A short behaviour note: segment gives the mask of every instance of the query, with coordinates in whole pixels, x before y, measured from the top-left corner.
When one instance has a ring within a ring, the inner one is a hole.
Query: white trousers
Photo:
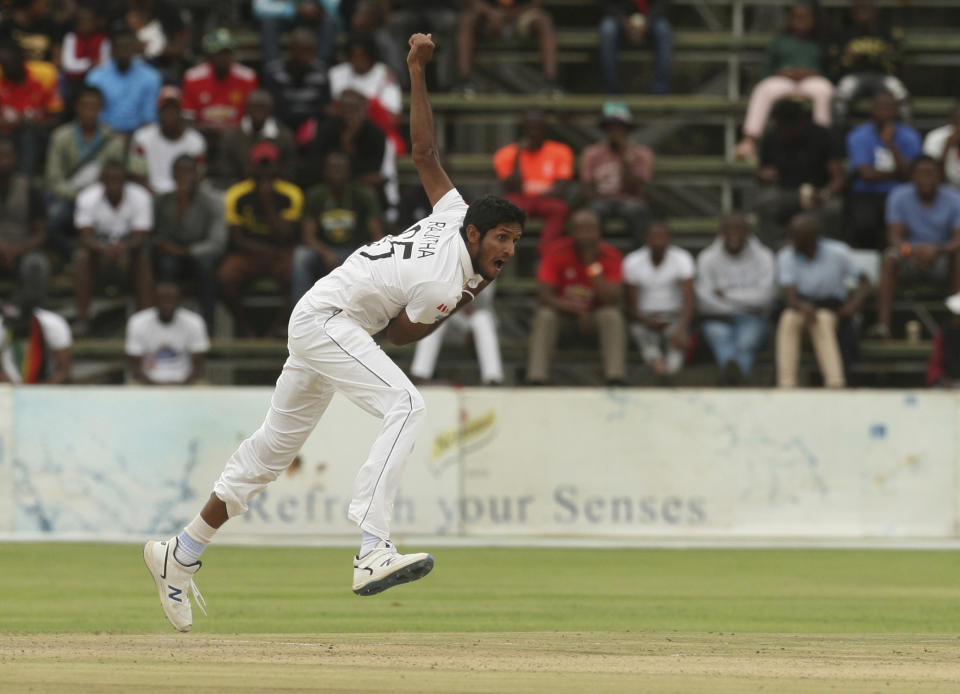
[[[495,282],[489,286],[470,304],[451,316],[432,333],[418,342],[410,368],[410,373],[415,377],[427,380],[432,379],[443,343],[457,341],[464,342],[468,333],[472,333],[481,373],[481,381],[486,384],[504,382],[504,373],[497,331],[494,304],[494,298],[496,286]]]
[[[340,312],[315,312],[302,301],[295,309],[289,325],[289,356],[280,375],[264,422],[254,434],[244,441],[230,458],[213,491],[226,505],[230,518],[247,511],[249,500],[280,475],[290,465],[328,406],[334,393],[339,391],[364,410],[383,419],[382,427],[357,475],[348,515],[362,529],[384,539],[390,538],[390,522],[404,464],[415,442],[425,415],[424,399],[403,372],[360,326]]]

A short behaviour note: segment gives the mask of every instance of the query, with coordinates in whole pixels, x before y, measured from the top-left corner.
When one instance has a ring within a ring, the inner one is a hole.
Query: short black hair
[[[94,96],[100,100],[101,104],[104,102],[104,97],[102,92],[98,87],[87,84],[82,84],[78,90],[73,103],[77,103],[83,96],[90,95]]]
[[[372,35],[366,32],[358,32],[350,35],[347,40],[344,47],[345,57],[349,58],[350,53],[354,47],[361,47],[373,62],[377,62],[380,56],[375,39]]]
[[[911,169],[915,171],[918,166],[923,163],[928,163],[934,166],[939,172],[940,168],[940,162],[932,156],[925,154],[921,154],[913,161]]]
[[[779,124],[798,124],[808,119],[807,111],[802,103],[795,99],[782,99],[775,104],[773,108],[772,115],[773,120]]]
[[[490,230],[501,224],[508,223],[517,223],[523,228],[526,221],[526,213],[520,208],[504,198],[493,195],[486,195],[471,203],[464,218],[460,233],[465,239],[467,226],[474,225],[481,233],[481,238]]]
[[[116,169],[126,173],[127,169],[124,163],[121,159],[112,156],[104,161],[101,167],[101,175],[109,169]]]
[[[195,169],[199,169],[199,161],[195,156],[188,153],[182,153],[175,158],[171,165],[171,171],[175,171],[180,164],[184,163],[188,163]]]

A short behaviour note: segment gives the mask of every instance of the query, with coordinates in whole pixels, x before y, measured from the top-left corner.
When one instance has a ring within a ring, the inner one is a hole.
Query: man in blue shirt
[[[139,42],[134,34],[124,29],[114,35],[111,43],[112,59],[107,63],[99,66],[90,71],[85,79],[88,84],[98,87],[104,96],[104,105],[101,117],[104,122],[117,132],[129,134],[141,126],[157,121],[156,104],[162,78],[153,67],[136,57],[140,50]]]
[[[897,105],[895,98],[887,91],[881,90],[873,97],[872,120],[851,130],[847,138],[847,149],[850,169],[853,177],[852,191],[847,212],[852,244],[856,247],[882,249],[884,242],[883,232],[886,197],[891,190],[909,178],[912,162],[922,152],[922,143],[918,132],[910,126],[896,121]]]
[[[889,338],[893,301],[898,281],[931,283],[944,288],[945,294],[947,279],[951,280],[951,294],[960,291],[960,274],[956,269],[960,246],[960,194],[950,186],[942,184],[940,164],[934,158],[925,155],[918,157],[913,167],[912,182],[898,186],[889,194],[886,205],[886,216],[888,243],[879,284],[877,304],[877,324],[869,331],[872,337]]]
[[[796,387],[802,334],[804,329],[808,330],[825,386],[837,388],[845,385],[844,364],[838,330],[842,333],[843,342],[852,342],[848,320],[859,311],[870,290],[869,279],[857,270],[850,247],[839,241],[820,238],[820,224],[818,216],[812,213],[800,213],[789,222],[791,242],[779,252],[777,257],[778,281],[783,289],[786,307],[781,314],[776,335],[777,383],[779,387]],[[859,285],[853,295],[849,294],[848,283],[855,278]]]

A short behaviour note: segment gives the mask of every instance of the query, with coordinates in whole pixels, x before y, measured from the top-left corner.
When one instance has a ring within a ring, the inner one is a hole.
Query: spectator
[[[338,25],[337,8],[339,0],[253,0],[253,15],[259,25],[263,60],[265,64],[278,59],[280,55],[280,35],[294,28],[304,28],[315,35],[319,58],[325,62],[329,61],[334,52]]]
[[[960,190],[960,102],[954,106],[951,116],[951,122],[929,132],[926,137],[923,144],[923,153],[936,159],[940,164],[942,172],[947,182]]]
[[[853,129],[847,136],[847,151],[853,183],[847,211],[847,225],[852,235],[854,247],[882,249],[884,241],[883,234],[887,194],[910,176],[912,162],[921,152],[921,141],[918,132],[908,125],[896,121],[896,104],[892,95],[883,89],[874,94],[872,109],[872,120]]]
[[[506,198],[532,216],[545,220],[540,236],[539,249],[542,254],[550,243],[562,235],[569,213],[569,207],[563,196],[573,175],[574,157],[572,149],[564,143],[546,139],[547,131],[547,119],[541,111],[530,110],[524,116],[520,130],[520,139],[499,149],[494,155],[493,162],[496,175],[504,185]]]
[[[85,336],[89,331],[90,304],[94,287],[94,280],[109,267],[131,278],[134,286],[138,309],[150,305],[153,281],[149,260],[144,243],[153,226],[153,208],[151,196],[141,185],[128,180],[125,168],[121,161],[111,160],[104,163],[100,181],[82,191],[77,198],[74,222],[80,239],[80,246],[74,256],[76,316],[74,331],[78,336]]]
[[[386,142],[384,134],[365,117],[366,101],[363,95],[353,90],[345,90],[334,104],[331,117],[321,126],[302,159],[304,163],[297,179],[309,186],[322,182],[322,165],[328,153],[336,151],[346,153],[350,159],[352,173],[356,179],[380,190],[384,182],[382,171],[386,148]]]
[[[775,262],[773,252],[749,233],[746,219],[743,214],[733,213],[726,216],[722,221],[719,237],[700,253],[697,259],[696,278],[697,310],[703,316],[702,332],[714,355],[717,364],[722,370],[722,382],[728,385],[737,385],[752,373],[757,353],[767,337],[769,315],[775,296]]]
[[[188,70],[184,75],[182,85],[184,114],[208,139],[215,138],[226,129],[237,126],[241,121],[249,94],[257,88],[258,80],[255,71],[233,60],[234,38],[228,30],[221,28],[203,38],[203,46],[209,60]]]
[[[364,244],[378,240],[383,237],[383,226],[378,198],[375,191],[365,184],[352,181],[349,158],[341,152],[333,152],[327,155],[324,167],[324,182],[309,189],[306,194],[302,244],[296,247],[293,258],[292,301],[297,302],[320,276],[324,276],[338,266],[357,248]]]
[[[34,297],[24,293],[17,301],[4,305],[0,319],[0,333],[2,340],[0,347],[0,381],[15,384],[61,384],[69,381],[71,373],[71,355],[72,335],[67,321],[57,314],[39,307]]]
[[[204,355],[211,349],[206,325],[199,315],[180,306],[180,290],[174,282],[162,282],[156,286],[156,305],[133,314],[127,321],[125,347],[134,379],[143,385],[184,385],[193,383],[202,377],[204,366]]]
[[[8,139],[0,139],[0,271],[5,276],[17,275],[26,293],[39,300],[45,296],[50,274],[50,264],[43,251],[46,238],[46,207],[42,192],[31,184],[30,177],[18,172],[16,149]]]
[[[219,270],[219,279],[222,295],[243,337],[252,337],[254,332],[246,317],[241,298],[241,291],[248,282],[263,276],[273,277],[289,292],[293,250],[299,238],[299,224],[303,210],[303,195],[300,187],[276,177],[280,151],[272,141],[261,141],[251,149],[252,176],[228,189],[226,199],[226,219],[230,227],[231,247]]]
[[[456,77],[456,62],[455,37],[460,15],[460,0],[392,0],[388,3],[383,3],[382,7],[385,14],[384,20],[388,28],[393,35],[395,44],[405,47],[410,36],[417,32],[432,32],[433,40],[439,48],[431,64],[435,64],[437,81],[440,87],[447,89],[454,84]],[[401,55],[403,62],[397,67],[391,66],[404,87],[409,87],[409,77],[405,62],[405,56]]]
[[[380,173],[384,181],[381,187],[383,198],[388,207],[387,216],[393,220],[396,216],[395,209],[399,203],[399,186],[396,162],[397,155],[405,154],[407,150],[406,142],[398,127],[402,109],[402,95],[395,78],[385,64],[379,61],[374,44],[370,36],[355,35],[348,40],[346,48],[347,61],[331,68],[329,75],[332,97],[338,99],[347,88],[357,91],[366,98],[366,118],[381,130],[387,139]]]
[[[645,246],[627,255],[623,262],[623,277],[627,290],[627,316],[630,321],[630,330],[645,362],[657,376],[672,376],[682,368],[690,340],[689,331],[695,308],[694,280],[695,266],[693,257],[685,250],[672,244],[670,230],[666,222],[658,221],[650,224]]]
[[[960,246],[960,193],[941,183],[939,164],[932,158],[921,154],[913,164],[912,183],[900,185],[892,191],[887,199],[886,212],[888,243],[883,263],[877,298],[877,323],[870,332],[872,337],[889,338],[893,301],[898,281],[912,282],[923,281],[942,288],[949,282],[953,293],[960,291],[960,273],[957,263]]]
[[[666,17],[668,0],[603,0],[601,4],[603,16],[599,28],[599,43],[605,90],[608,94],[623,94],[618,75],[618,54],[623,36],[633,45],[642,44],[647,38],[654,53],[653,73],[650,88],[651,94],[666,94],[670,92],[672,53],[672,28]]]
[[[928,362],[926,374],[926,383],[928,387],[934,387],[954,389],[960,386],[960,293],[948,296],[945,302],[950,312],[950,319],[933,335],[931,356]]]
[[[879,88],[885,89],[894,95],[899,105],[902,120],[909,120],[909,95],[903,83],[898,77],[901,65],[901,43],[902,33],[899,29],[892,30],[881,22],[878,10],[873,0],[853,0],[850,9],[848,27],[836,37],[828,49],[832,70],[832,76],[837,85],[834,102],[835,123],[840,126],[846,122],[850,108],[859,98],[872,95]]]
[[[331,96],[338,100],[345,90],[351,89],[360,93],[366,98],[367,119],[380,129],[394,146],[395,154],[402,154],[406,152],[406,146],[398,126],[402,108],[402,94],[393,74],[386,65],[378,60],[376,49],[371,36],[366,35],[355,35],[350,37],[346,45],[347,60],[331,68],[329,73]]]
[[[199,15],[204,9],[194,4],[190,10],[163,0],[135,0],[134,5],[141,8],[133,13],[127,12],[128,25],[141,27],[137,32],[142,41],[153,41],[153,48],[148,47],[146,51],[151,63],[161,75],[163,84],[180,84],[182,76],[193,64],[190,46],[192,35],[192,24],[203,25]]]
[[[324,120],[330,100],[330,92],[326,66],[317,56],[317,46],[314,34],[305,28],[298,28],[291,33],[289,48],[289,59],[285,61],[279,59],[266,65],[264,69],[264,86],[271,94],[278,107],[277,118],[299,136],[299,129],[312,119],[317,123]]]
[[[460,90],[469,93],[475,91],[472,75],[477,35],[482,28],[493,38],[507,40],[515,33],[524,38],[536,37],[540,45],[545,81],[544,92],[556,94],[561,91],[557,82],[557,36],[552,18],[538,0],[465,0],[456,38],[460,86]]]
[[[252,148],[258,143],[264,141],[272,142],[280,152],[279,169],[280,175],[287,179],[293,179],[296,168],[296,147],[293,133],[273,116],[275,102],[268,91],[256,90],[250,93],[246,106],[246,112],[238,126],[225,130],[219,149],[217,170],[219,180],[227,186],[244,179],[247,174]]]
[[[605,224],[611,219],[623,219],[637,246],[642,243],[645,231],[647,211],[645,187],[652,179],[654,156],[651,148],[628,141],[629,132],[635,125],[627,105],[621,102],[608,102],[603,105],[601,126],[607,138],[586,148],[581,155],[580,175],[590,207],[598,213]]]
[[[786,306],[780,316],[776,337],[777,383],[779,387],[796,387],[802,335],[805,329],[809,332],[819,369],[826,387],[839,388],[846,384],[843,353],[849,359],[856,340],[850,320],[860,309],[871,289],[866,275],[858,272],[849,246],[839,241],[820,238],[819,218],[810,213],[800,213],[790,221],[791,243],[779,251],[777,257],[778,279],[784,293]],[[858,288],[851,297],[847,287],[851,281],[858,281]]]
[[[581,338],[599,337],[605,379],[610,384],[623,384],[626,376],[626,340],[623,316],[620,309],[622,273],[622,256],[617,249],[601,240],[600,218],[592,210],[584,209],[574,214],[571,220],[569,235],[546,250],[537,273],[539,306],[533,320],[527,370],[527,381],[532,384],[544,384],[548,379],[551,358],[560,331]]]
[[[407,71],[406,59],[408,34],[398,42],[385,25],[385,11],[389,9],[383,6],[390,3],[382,3],[378,0],[359,0],[350,19],[350,29],[353,34],[363,36],[369,36],[372,40],[376,54],[396,80]],[[413,31],[426,32],[423,25]]]
[[[57,63],[57,55],[63,35],[63,26],[50,16],[47,0],[21,0],[11,3],[4,3],[4,17],[0,25],[0,37],[13,40],[20,46],[27,60]]]
[[[480,368],[481,382],[485,385],[499,385],[503,383],[504,375],[493,303],[496,286],[495,283],[488,287],[471,302],[444,322],[434,331],[416,343],[416,347],[410,368],[410,373],[413,378],[425,382],[432,380],[441,348],[445,341],[458,341],[463,345],[470,337],[475,348]]]
[[[64,108],[57,90],[57,70],[47,62],[25,61],[23,52],[18,43],[7,40],[0,43],[0,118],[0,133],[12,139],[17,149],[22,172],[32,176],[42,160],[44,144],[47,138],[47,129],[53,117]]]
[[[834,89],[832,83],[823,76],[823,51],[817,36],[817,19],[814,5],[808,0],[798,0],[791,8],[787,30],[775,37],[767,49],[764,77],[754,88],[751,94],[743,128],[743,136],[734,153],[739,159],[756,160],[756,143],[763,134],[771,108],[776,101],[789,96],[801,96],[812,100],[814,122],[825,127],[831,126],[831,103]]]
[[[87,84],[97,87],[104,96],[102,120],[114,130],[124,134],[130,134],[138,128],[157,120],[156,104],[161,82],[159,73],[151,66],[139,58],[140,45],[135,35],[125,29],[114,34],[111,42],[112,60],[90,70],[86,77]]]
[[[206,143],[201,134],[187,125],[183,117],[181,106],[182,98],[180,88],[169,85],[161,88],[158,100],[158,122],[143,126],[133,134],[129,168],[137,181],[156,195],[171,192],[175,187],[173,176],[173,162],[181,155],[188,155],[201,162],[205,161]]]
[[[198,161],[187,154],[180,154],[172,165],[174,190],[157,196],[154,201],[155,228],[153,248],[155,255],[155,269],[159,281],[175,282],[191,274],[197,281],[201,310],[209,332],[213,334],[215,305],[217,289],[217,266],[226,249],[227,231],[221,195],[201,179]]]
[[[102,167],[105,161],[112,159],[120,160],[124,157],[125,145],[122,138],[99,119],[103,104],[103,96],[98,88],[81,84],[74,105],[75,120],[60,126],[54,130],[48,144],[45,177],[46,190],[48,198],[48,225],[54,250],[66,257],[72,254],[67,238],[73,222],[75,200],[80,191],[100,180]]]
[[[60,64],[63,80],[61,84],[64,100],[68,106],[72,106],[88,72],[95,67],[110,61],[110,44],[103,26],[103,21],[93,6],[81,5],[76,8],[74,28],[65,34],[60,55]]]
[[[838,231],[842,208],[842,195],[845,185],[842,151],[837,140],[828,129],[811,122],[801,103],[791,99],[779,101],[774,110],[775,128],[768,130],[761,141],[760,162],[757,178],[761,185],[755,206],[759,214],[761,239],[770,246],[780,247],[786,235],[786,225],[791,217],[802,210],[819,210],[824,228]]]

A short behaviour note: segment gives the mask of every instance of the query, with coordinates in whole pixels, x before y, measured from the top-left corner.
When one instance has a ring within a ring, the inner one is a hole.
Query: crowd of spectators
[[[252,0],[262,59],[257,70],[239,60],[236,36],[222,26],[193,37],[202,16],[162,1],[97,2],[56,14],[41,0],[13,0],[0,6],[0,276],[17,287],[3,317],[7,330],[1,370],[10,381],[63,381],[69,374],[70,328],[45,309],[51,274],[68,274],[73,282],[72,335],[97,336],[96,298],[105,284],[122,286],[137,307],[126,328],[131,375],[142,383],[194,382],[201,377],[210,335],[283,336],[288,308],[358,247],[401,229],[429,211],[420,189],[400,193],[397,164],[408,148],[402,125],[405,41],[411,30],[432,29],[439,48],[432,83],[468,96],[486,88],[473,63],[477,40],[527,39],[540,47],[542,80],[532,91],[559,96],[557,31],[550,13],[538,0],[402,1]],[[752,89],[740,140],[731,155],[756,163],[756,184],[740,210],[721,219],[716,239],[695,257],[673,237],[670,222],[653,214],[648,189],[654,178],[655,153],[631,138],[636,124],[626,104],[611,96],[599,115],[600,139],[575,153],[541,109],[522,113],[516,138],[492,154],[492,170],[503,194],[539,223],[536,311],[531,316],[526,381],[548,384],[555,346],[598,343],[606,382],[627,383],[630,342],[659,382],[670,383],[704,343],[715,358],[719,383],[734,385],[752,380],[759,352],[773,335],[777,385],[795,386],[803,334],[808,333],[825,386],[846,385],[871,288],[865,252],[878,257],[876,320],[867,333],[878,340],[894,336],[893,305],[901,285],[920,282],[946,295],[960,292],[960,107],[924,139],[912,125],[908,86],[902,78],[902,33],[888,24],[872,0],[853,0],[842,25],[830,31],[816,2],[799,0],[788,9],[786,27],[769,45],[762,78]],[[603,90],[613,96],[624,92],[618,53],[627,45],[649,47],[654,54],[647,92],[664,95],[672,89],[672,37],[669,0],[607,0],[599,3],[598,48]],[[477,348],[482,383],[504,383],[493,290],[418,347],[410,372],[423,381],[433,377],[442,343],[467,339]],[[248,314],[247,288],[263,279],[281,303],[268,319]],[[953,359],[948,353],[960,329],[950,322],[936,336],[942,383]],[[603,239],[606,228],[624,227],[620,250]],[[181,288],[199,310],[181,307]],[[218,303],[231,319],[218,325]]]

